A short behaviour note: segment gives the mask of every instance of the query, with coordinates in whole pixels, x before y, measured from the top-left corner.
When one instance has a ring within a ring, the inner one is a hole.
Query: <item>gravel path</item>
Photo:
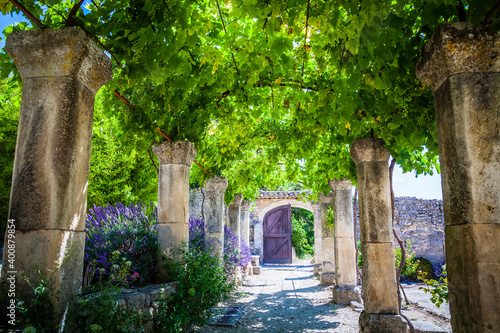
[[[245,285],[240,288],[242,295],[229,305],[236,306],[245,306],[245,313],[235,328],[228,328],[220,326],[210,326],[203,328],[201,332],[350,332],[358,332],[358,323],[359,313],[348,307],[341,307],[331,304],[331,289],[319,286],[319,281],[313,277],[313,265],[296,266],[264,265],[260,275],[249,276],[246,280]]]
[[[347,306],[339,306],[331,303],[332,293],[331,287],[327,288],[319,286],[319,280],[313,276],[313,265],[300,262],[294,265],[263,265],[261,274],[247,277],[244,284],[239,290],[239,295],[226,306],[241,306],[245,308],[244,313],[236,327],[214,326],[207,326],[198,331],[207,333],[212,332],[343,332],[348,333],[359,332],[358,320],[360,313]],[[450,329],[449,322],[433,315],[421,308],[410,305],[404,312],[411,320],[428,321],[446,329]],[[417,295],[415,291],[413,296]]]

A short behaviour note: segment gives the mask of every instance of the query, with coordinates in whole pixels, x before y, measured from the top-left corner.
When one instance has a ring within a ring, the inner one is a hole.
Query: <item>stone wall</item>
[[[153,317],[158,311],[158,307],[160,299],[166,299],[170,298],[172,294],[176,292],[176,288],[177,282],[171,282],[169,283],[154,285],[149,285],[145,287],[137,289],[125,289],[120,292],[116,301],[116,308],[119,309],[125,310],[125,312],[138,312],[147,316],[144,319],[142,330],[137,330],[146,333],[154,332],[154,326]],[[80,332],[80,326],[76,323],[70,320],[67,324],[67,331],[72,332]],[[91,321],[94,313],[90,313],[81,308],[80,313],[87,317]]]
[[[200,189],[193,189],[195,190],[190,190],[189,201],[189,213],[190,217],[195,217],[202,218],[202,213],[203,195]]]
[[[419,199],[412,197],[397,197],[395,200],[395,229],[402,240],[412,240],[412,251],[415,251],[416,256],[427,258],[434,264],[445,261],[443,208],[441,200],[435,200]],[[259,198],[251,205],[250,212],[250,248],[254,254],[259,254],[254,245],[254,235],[255,225],[263,222],[259,220],[259,216],[264,209],[270,205],[275,204],[287,198],[264,196]],[[190,191],[190,216],[196,216],[201,217],[201,206],[203,197],[199,189]],[[290,203],[294,203],[292,207],[296,204],[305,206],[305,204],[290,197]],[[359,240],[359,215],[357,221],[357,236]]]
[[[401,239],[409,240],[413,239],[412,246],[412,251],[415,251],[416,256],[427,258],[434,264],[445,261],[443,204],[441,200],[431,200],[419,199],[412,197],[399,197],[395,199],[395,229]]]
[[[423,257],[435,264],[445,261],[444,218],[442,200],[419,199],[414,197],[395,197],[395,229],[401,240],[406,241],[411,240],[412,249],[417,257]],[[360,236],[359,221],[359,213],[357,210],[357,236],[358,241]],[[395,241],[395,246],[399,246]]]

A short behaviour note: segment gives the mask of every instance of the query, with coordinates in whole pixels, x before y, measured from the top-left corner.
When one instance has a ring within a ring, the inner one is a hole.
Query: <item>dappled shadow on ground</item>
[[[329,302],[329,294],[324,287],[319,286],[312,273],[312,265],[303,266],[265,265],[265,270],[261,277],[253,277],[244,288],[246,297],[241,297],[231,304],[245,307],[245,314],[236,328],[229,328],[213,327],[210,331],[233,332],[331,332],[342,325],[341,318],[337,318],[337,307]],[[344,310],[351,312],[349,308]]]

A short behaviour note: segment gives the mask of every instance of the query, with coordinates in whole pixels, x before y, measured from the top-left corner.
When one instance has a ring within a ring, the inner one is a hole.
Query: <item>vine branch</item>
[[[112,92],[123,102],[129,107],[133,110],[137,109],[135,107],[135,106],[130,103],[126,98],[122,96],[115,90]]]
[[[170,7],[169,9],[167,2],[166,4],[166,0],[163,0],[163,2],[166,8],[168,9],[166,10],[170,12]]]
[[[22,4],[15,0],[8,0],[21,11],[22,11],[25,16],[29,19],[37,26],[42,29],[46,29],[47,27],[22,5]]]
[[[157,174],[159,174],[159,170],[155,163],[153,158],[151,154],[151,146],[156,143],[157,144],[159,143],[155,140],[153,140],[149,146],[148,149],[148,154],[151,161],[151,162],[156,170],[157,172]]]
[[[482,23],[485,23],[492,19],[493,17],[500,8],[500,1],[498,1],[487,13],[485,17],[485,18]]]
[[[65,27],[71,27],[77,25],[77,24],[74,18],[76,14],[81,6],[83,4],[84,0],[80,0],[80,1],[75,3],[70,12],[66,21]]]

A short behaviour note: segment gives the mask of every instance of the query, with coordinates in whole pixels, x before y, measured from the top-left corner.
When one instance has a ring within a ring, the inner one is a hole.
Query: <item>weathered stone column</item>
[[[171,142],[167,141],[163,141],[160,145],[152,148],[159,161],[158,190],[158,240],[160,248],[160,257],[173,255],[175,257],[183,242],[187,242],[189,238],[189,183],[190,167],[196,156],[196,149],[192,143],[188,141]],[[158,273],[157,278],[158,282],[164,282],[168,277],[168,272],[161,259],[158,263]]]
[[[222,256],[224,247],[224,193],[228,186],[228,182],[227,178],[221,177],[212,177],[205,182],[205,194],[206,200],[204,209],[205,217],[205,244],[214,248],[215,252]]]
[[[379,139],[356,139],[351,146],[350,154],[357,167],[357,176],[359,192],[359,206],[361,247],[363,259],[363,297],[365,309],[360,318],[360,332],[407,332],[407,325],[399,314],[395,268],[395,260],[393,246],[389,174],[388,161],[390,154],[383,145],[383,141]]]
[[[347,179],[341,179],[339,180],[330,180],[329,185],[333,194],[334,219],[336,278],[336,285],[333,291],[333,301],[337,304],[349,305],[351,301],[361,302],[361,293],[357,285],[355,249],[353,223],[352,194],[352,187],[351,182]]]
[[[417,65],[417,75],[434,93],[442,182],[446,240],[446,250],[451,318],[453,332],[496,332],[500,327],[500,256],[498,252],[500,241],[500,37],[485,26],[475,27],[468,23],[441,24],[424,49],[422,62]]]
[[[325,286],[329,286],[335,283],[335,250],[334,227],[328,220],[328,212],[332,202],[332,197],[321,194],[319,196],[321,231],[322,270],[320,276],[320,285]]]
[[[250,205],[251,205],[250,201],[246,200],[244,200],[241,205],[240,207],[241,211],[240,213],[241,225],[240,234],[241,232],[241,237],[247,246],[249,246],[250,228]]]
[[[9,34],[7,38],[6,49],[14,61],[24,82],[9,208],[9,218],[13,223],[8,225],[8,230],[15,230],[13,238],[8,237],[10,231],[6,233],[3,258],[2,281],[15,277],[15,298],[28,302],[33,296],[33,291],[18,273],[24,271],[32,284],[36,286],[41,282],[33,266],[37,266],[46,279],[54,271],[50,286],[56,315],[63,312],[69,295],[79,293],[82,284],[86,207],[94,102],[96,92],[112,77],[112,62],[79,28],[64,28],[66,29],[20,31]],[[15,262],[10,266],[8,252],[15,243]]]
[[[235,194],[234,195],[234,199],[230,204],[228,208],[228,225],[230,230],[239,238],[241,238],[241,208],[240,210],[242,200],[243,198],[242,194],[238,193],[237,193]]]
[[[322,268],[322,262],[321,239],[321,232],[322,228],[321,223],[321,212],[319,203],[313,204],[314,214],[314,250],[315,250],[313,271],[314,275],[318,277],[321,272]]]

